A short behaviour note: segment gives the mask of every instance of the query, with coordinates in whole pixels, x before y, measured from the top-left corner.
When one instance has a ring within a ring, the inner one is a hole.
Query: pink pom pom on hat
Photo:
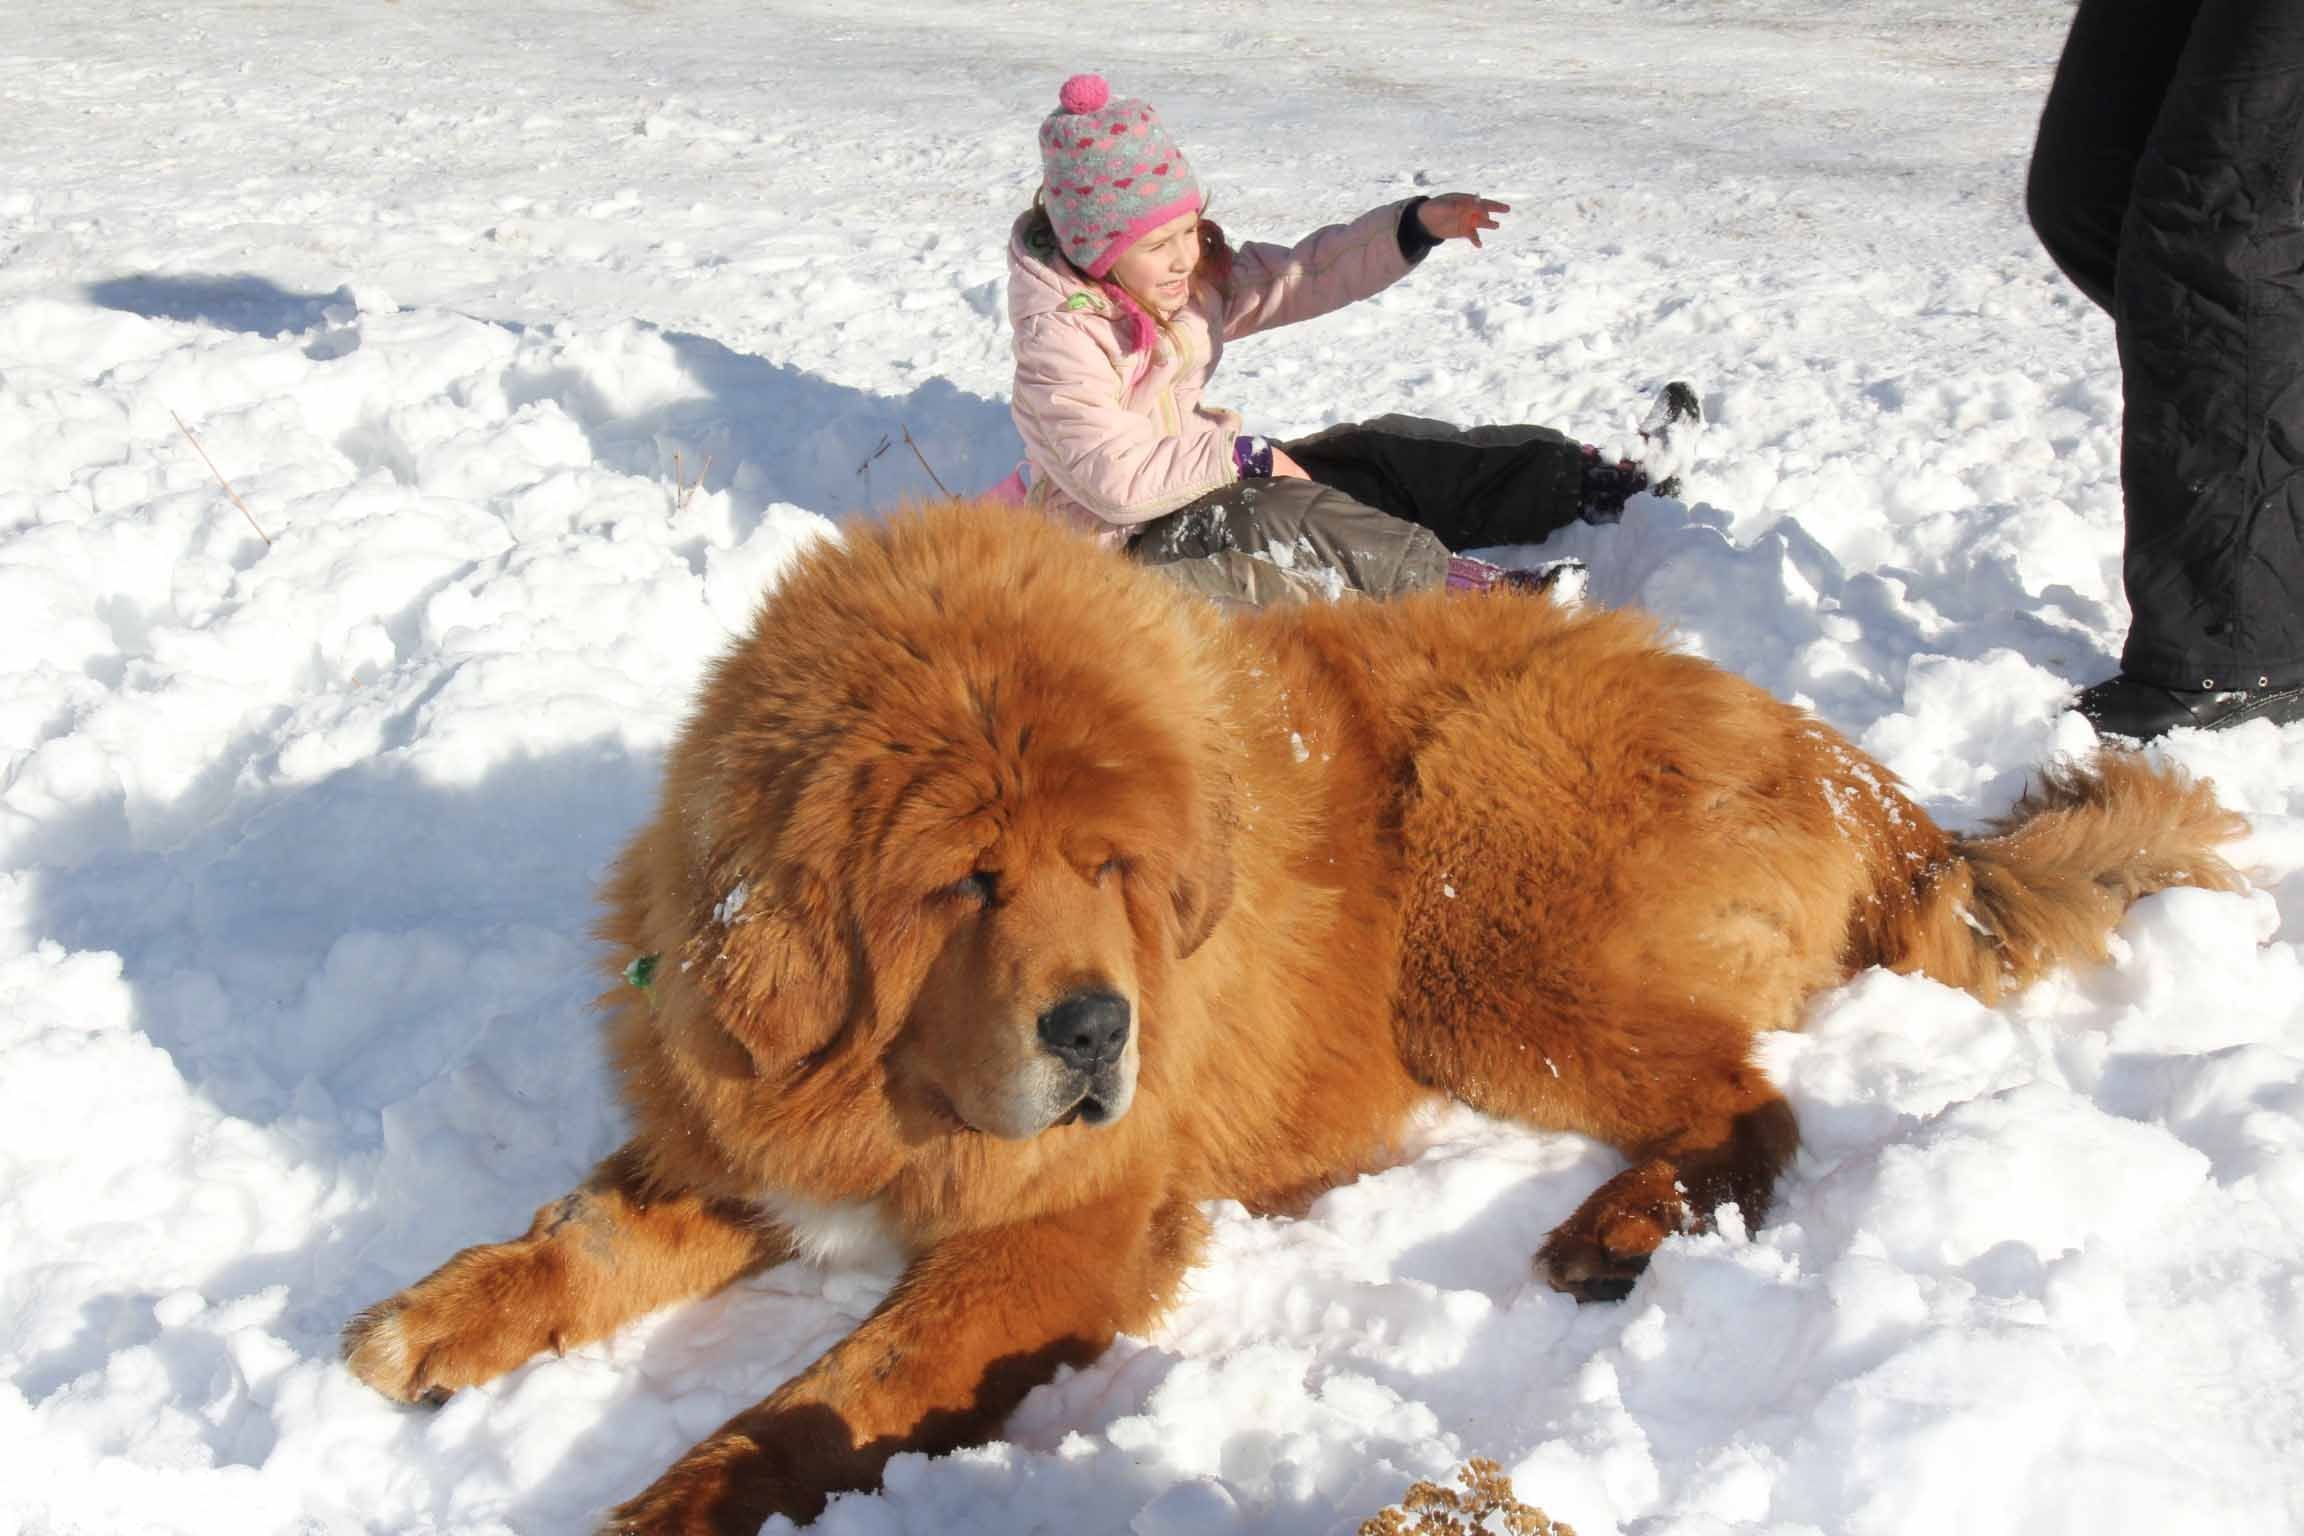
[[[1102,279],[1127,248],[1147,233],[1202,205],[1197,182],[1148,101],[1112,97],[1108,83],[1096,74],[1077,74],[1062,83],[1058,109],[1043,120],[1038,132],[1043,168],[1043,200],[1065,259],[1092,278]]]
[[[1109,84],[1100,76],[1093,74],[1079,74],[1068,79],[1060,89],[1059,100],[1063,111],[1070,114],[1090,113],[1102,109],[1110,100]]]

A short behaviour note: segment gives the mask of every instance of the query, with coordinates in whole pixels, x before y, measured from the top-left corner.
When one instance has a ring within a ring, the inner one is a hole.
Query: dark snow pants
[[[1540,540],[1579,516],[1582,480],[1582,446],[1554,430],[1531,426],[1457,427],[1420,418],[1392,415],[1332,428],[1282,446],[1310,478],[1245,479],[1142,526],[1129,545],[1131,555],[1210,597],[1249,605],[1352,591],[1380,597],[1437,586],[1446,581],[1450,551]]]
[[[2304,83],[2304,0],[2081,0],[2042,115],[2027,188],[2028,215],[2050,256],[2115,322],[2126,402],[2121,471],[2126,509],[2125,584],[2133,618],[2122,661],[2125,674],[2163,687],[2233,689],[2304,684]]]

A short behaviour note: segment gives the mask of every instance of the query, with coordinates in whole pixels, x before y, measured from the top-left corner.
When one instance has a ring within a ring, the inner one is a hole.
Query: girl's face
[[[1125,289],[1143,303],[1165,315],[1181,309],[1189,295],[1191,275],[1201,256],[1198,212],[1188,212],[1147,233],[1115,260],[1110,273]]]

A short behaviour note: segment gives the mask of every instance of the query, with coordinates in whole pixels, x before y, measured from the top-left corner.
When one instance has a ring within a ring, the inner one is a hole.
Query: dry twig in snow
[[[180,416],[171,411],[172,418],[223,487],[235,506],[239,508],[259,537],[269,548],[272,542],[238,494],[233,489]]]

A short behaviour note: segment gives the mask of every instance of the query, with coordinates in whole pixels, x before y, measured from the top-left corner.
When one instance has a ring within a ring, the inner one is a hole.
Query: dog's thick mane
[[[875,1054],[900,1025],[922,957],[904,950],[905,922],[854,904],[918,839],[973,816],[998,824],[1025,802],[1077,795],[1125,823],[1134,804],[1144,877],[1173,891],[1172,920],[1194,948],[1230,900],[1226,847],[1241,734],[1227,707],[1229,654],[1216,616],[1182,604],[1158,578],[1118,562],[1080,559],[1075,536],[1039,521],[933,508],[799,556],[745,641],[717,662],[667,766],[664,815],[685,830],[676,857],[628,861],[611,885],[607,960],[660,951],[670,960],[644,1009],[617,993],[611,1032],[641,1125],[724,1127],[724,1136],[665,1135],[667,1183],[711,1182],[733,1197],[745,1182],[819,1202],[897,1195],[923,1220],[995,1200],[1028,1206],[1017,1186],[1047,1176],[1050,1148],[938,1136],[876,1116]],[[1109,1130],[1048,1192],[1086,1182],[1158,1127],[1156,1106]],[[1147,1068],[1154,1088],[1178,1071],[1191,1031],[1176,1029]]]

